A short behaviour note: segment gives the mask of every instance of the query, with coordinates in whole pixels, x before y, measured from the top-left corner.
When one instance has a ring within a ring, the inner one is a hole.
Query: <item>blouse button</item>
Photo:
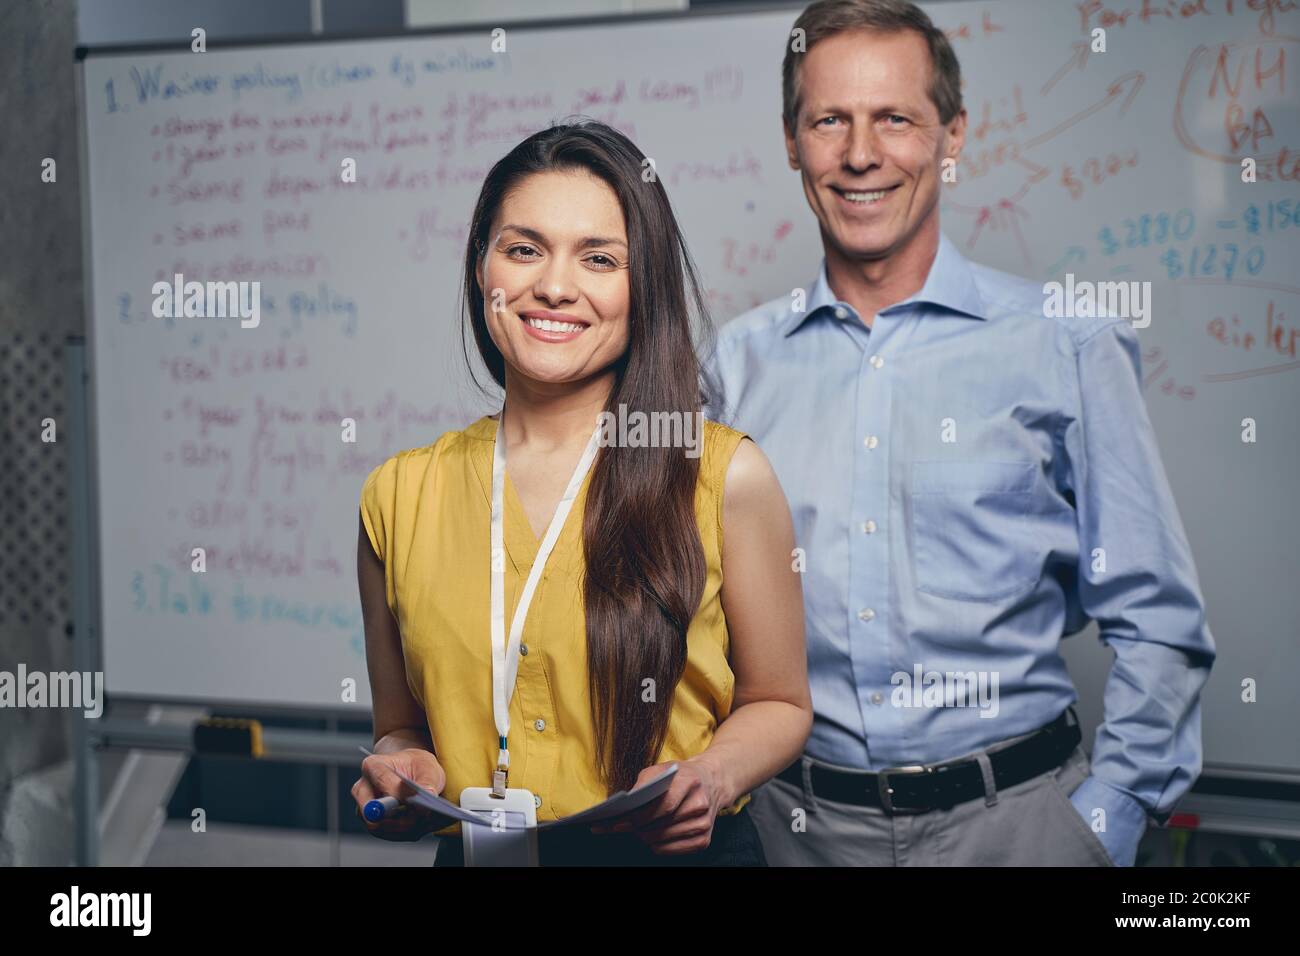
[[[544,731],[546,726],[545,721],[539,718],[534,721],[534,726],[535,730],[539,731]]]
[[[529,652],[528,647],[526,644],[521,643],[519,650],[520,656],[527,656]]]

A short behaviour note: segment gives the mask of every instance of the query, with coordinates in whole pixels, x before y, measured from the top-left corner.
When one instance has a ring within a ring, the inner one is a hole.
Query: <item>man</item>
[[[957,60],[944,36],[917,7],[899,0],[820,0],[798,17],[784,64],[784,125],[788,156],[820,225],[825,260],[804,304],[797,296],[772,301],[726,325],[705,368],[711,415],[751,434],[771,459],[791,503],[804,579],[809,662],[816,720],[803,757],[754,795],[752,807],[770,862],[776,865],[1132,865],[1148,816],[1162,822],[1200,772],[1199,694],[1215,654],[1190,553],[1163,470],[1140,388],[1138,344],[1129,318],[1048,318],[1041,286],[967,261],[940,232],[938,200],[944,161],[959,159],[966,127]],[[1115,655],[1090,764],[1071,707],[1077,697],[1059,652],[1059,641],[1091,620]]]

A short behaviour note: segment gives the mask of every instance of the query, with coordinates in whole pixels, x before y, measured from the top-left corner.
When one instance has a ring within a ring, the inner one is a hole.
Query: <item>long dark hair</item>
[[[583,585],[590,694],[601,780],[610,792],[632,786],[642,768],[655,763],[666,738],[674,694],[687,660],[687,630],[700,602],[707,572],[694,507],[699,458],[689,458],[681,447],[608,447],[600,448],[591,473],[583,522],[585,573]],[[583,121],[552,126],[528,137],[491,168],[474,209],[464,264],[465,310],[480,357],[496,384],[505,387],[505,362],[488,331],[476,265],[490,246],[489,231],[505,195],[526,177],[542,172],[584,170],[607,182],[620,201],[627,228],[630,305],[628,350],[615,364],[616,378],[605,409],[617,415],[620,404],[629,413],[675,412],[693,416],[701,409],[701,381],[692,335],[693,321],[705,336],[710,327],[697,275],[666,194],[646,157],[626,136],[601,122]]]

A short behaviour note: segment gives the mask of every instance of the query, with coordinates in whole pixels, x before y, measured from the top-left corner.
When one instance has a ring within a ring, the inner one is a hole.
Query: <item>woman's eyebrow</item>
[[[507,224],[502,226],[501,232],[513,231],[533,241],[546,246],[549,240],[539,231],[529,227],[516,224]],[[579,250],[599,246],[617,245],[626,248],[628,244],[623,240],[617,238],[592,236],[583,238],[578,245]]]

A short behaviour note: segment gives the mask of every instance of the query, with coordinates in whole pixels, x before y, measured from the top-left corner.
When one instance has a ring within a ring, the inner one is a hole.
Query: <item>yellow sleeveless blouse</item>
[[[431,445],[398,452],[369,473],[360,496],[361,517],[372,546],[385,567],[386,598],[399,626],[408,688],[424,710],[437,757],[448,775],[443,796],[455,803],[467,786],[490,786],[498,748],[492,709],[490,618],[490,510],[493,444],[498,422],[486,415],[462,431],[447,432]],[[599,782],[587,669],[581,529],[589,472],[542,575],[524,626],[516,687],[510,702],[510,786],[527,788],[539,799],[538,821],[562,818],[597,804],[608,796]],[[666,740],[656,763],[689,758],[704,751],[733,706],[734,675],[729,665],[729,637],[720,598],[723,488],[728,464],[744,434],[707,419],[694,506],[708,571],[700,605],[688,629],[686,667],[674,694]],[[510,622],[539,544],[508,475],[504,491],[506,621]],[[736,813],[750,800],[747,793],[721,813]]]

